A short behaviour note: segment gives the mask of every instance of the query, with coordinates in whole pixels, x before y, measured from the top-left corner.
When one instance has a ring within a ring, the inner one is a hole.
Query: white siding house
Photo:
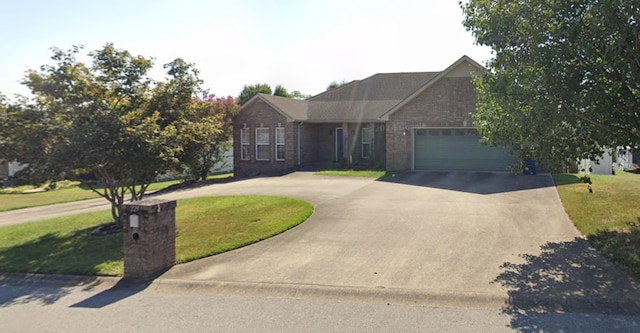
[[[579,171],[584,171],[585,173],[605,175],[611,175],[614,169],[612,152],[612,148],[603,149],[603,153],[600,158],[595,160],[583,159],[579,161],[578,166]]]

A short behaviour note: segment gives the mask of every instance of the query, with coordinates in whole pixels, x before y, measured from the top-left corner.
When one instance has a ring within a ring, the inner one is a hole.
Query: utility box
[[[124,276],[128,278],[148,278],[155,277],[175,265],[175,240],[176,236],[175,221],[176,200],[148,199],[124,204],[123,208],[124,230]]]

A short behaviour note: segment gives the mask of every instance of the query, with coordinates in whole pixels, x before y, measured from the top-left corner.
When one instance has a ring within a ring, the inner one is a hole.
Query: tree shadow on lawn
[[[100,266],[123,260],[122,241],[122,234],[97,237],[91,236],[91,232],[96,226],[92,226],[62,235],[54,233],[48,233],[23,244],[0,250],[0,272],[11,273],[19,273],[79,275],[97,275],[100,271]],[[18,290],[23,290],[23,293],[12,293],[0,295],[0,307],[9,306],[13,304],[39,301],[45,304],[52,304],[68,293],[68,287],[52,288],[46,286],[42,287],[37,283],[32,283],[33,279],[26,279],[14,284],[10,284]],[[0,285],[8,289],[9,283]],[[73,281],[74,277],[69,276],[68,280]],[[64,281],[64,277],[57,278]]]
[[[640,216],[634,221],[626,222],[627,227],[622,231],[611,230],[607,231],[600,231],[594,234],[587,236],[592,245],[602,253],[609,259],[615,263],[627,268],[627,272],[640,281]]]
[[[377,181],[408,185],[434,188],[486,195],[493,194],[557,186],[549,175],[526,175],[502,173],[486,172],[442,171],[412,171],[413,172],[390,173],[381,178]],[[580,178],[570,175],[565,179],[566,183],[575,182],[580,182]]]
[[[511,317],[510,327],[525,332],[559,331],[558,322],[547,320],[544,314],[572,312],[602,314],[640,314],[640,284],[605,258],[584,239],[576,238],[572,241],[549,243],[541,246],[541,253],[537,255],[523,254],[524,263],[505,262],[501,267],[502,272],[495,278],[494,283],[499,283],[508,291],[509,301],[502,311]]]
[[[580,177],[574,174],[554,174],[553,178],[556,186],[568,185],[573,184],[579,183],[583,183],[583,182]]]

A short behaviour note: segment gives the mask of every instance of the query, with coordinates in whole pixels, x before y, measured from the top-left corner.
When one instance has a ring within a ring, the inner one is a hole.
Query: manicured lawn
[[[384,177],[386,173],[385,171],[371,170],[323,170],[313,173],[316,175],[321,175],[344,176],[357,177],[374,178],[376,179]]]
[[[61,203],[98,198],[99,196],[90,190],[74,187],[76,188],[70,188],[43,192],[25,193],[0,194],[0,211],[5,211],[53,204],[57,203]]]
[[[58,218],[49,220],[0,228],[0,272],[22,272],[35,273],[120,276],[123,272],[122,234],[103,236],[91,236],[90,232],[100,225],[110,221],[110,212],[104,211]],[[176,262],[181,263],[227,251],[259,241],[282,232],[299,224],[308,218],[313,212],[313,206],[303,201],[286,198],[266,196],[234,196],[229,197],[205,197],[178,201],[176,212],[177,235],[176,242]]]
[[[558,191],[566,212],[576,226],[589,240],[593,245],[611,260],[619,265],[640,280],[640,174],[617,172],[615,176],[605,175],[591,175],[593,193],[588,192],[587,184],[579,182],[577,175],[563,174],[554,175]]]
[[[24,193],[16,193],[0,194],[0,211],[5,211],[53,204],[70,202],[91,199],[100,198],[100,196],[88,188],[76,186],[72,187],[40,192]],[[147,193],[165,188],[181,181],[176,180],[160,182],[151,184],[148,189]]]
[[[88,188],[80,187],[77,181],[75,184],[67,185],[63,188],[41,192],[24,193],[24,191],[33,190],[33,186],[22,186],[18,188],[4,189],[0,192],[0,211],[5,211],[25,208],[77,201],[82,200],[99,198],[100,196]],[[167,188],[172,185],[180,183],[180,180],[171,180],[151,184],[147,190],[148,193]],[[233,173],[225,173],[211,176],[207,179],[220,179],[232,177]]]

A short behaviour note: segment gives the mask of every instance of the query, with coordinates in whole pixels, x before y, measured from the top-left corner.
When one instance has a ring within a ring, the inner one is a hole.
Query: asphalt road
[[[266,297],[153,291],[123,288],[105,289],[103,285],[71,287],[15,287],[0,284],[0,331],[7,333],[52,332],[225,332],[352,332],[634,332],[640,330],[640,316],[568,313],[540,313],[533,311],[512,312],[485,308],[443,308],[357,302],[336,302],[319,299]]]

